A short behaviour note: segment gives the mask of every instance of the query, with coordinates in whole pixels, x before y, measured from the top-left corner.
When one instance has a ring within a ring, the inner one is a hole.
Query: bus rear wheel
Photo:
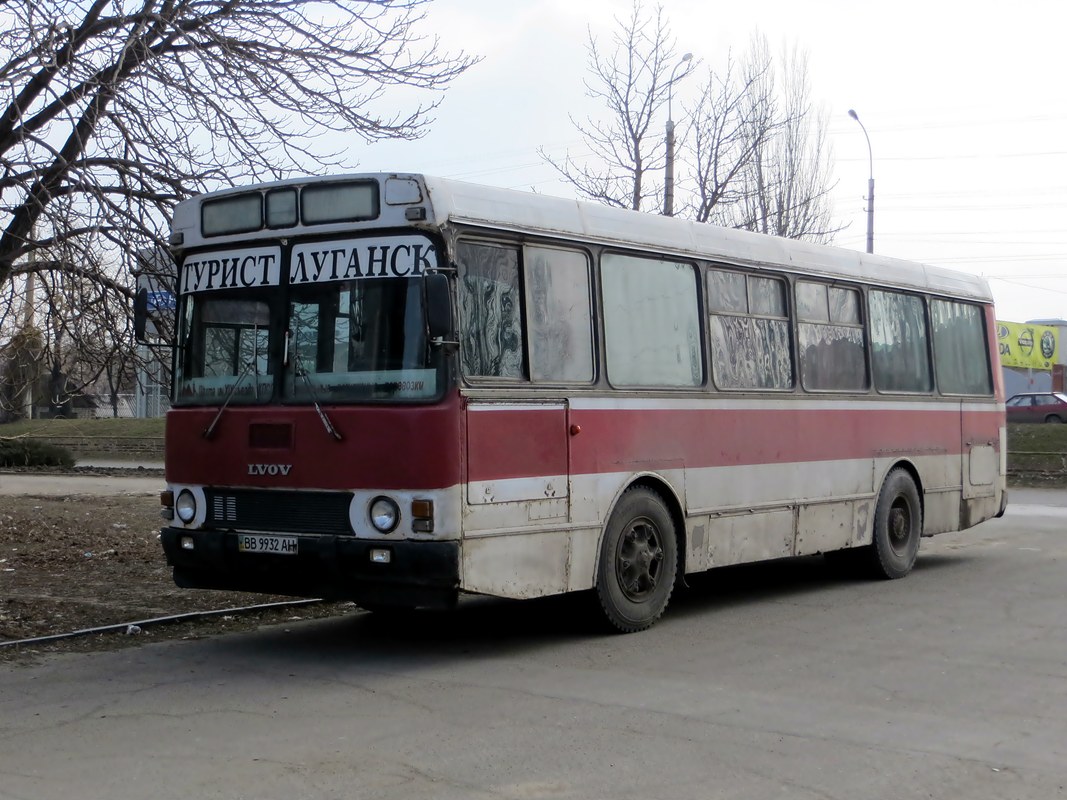
[[[922,528],[922,509],[918,490],[912,476],[904,469],[898,468],[891,471],[885,480],[876,507],[874,524],[873,541],[868,550],[870,565],[876,576],[888,579],[902,578],[910,572],[915,562],[919,548]]]
[[[627,490],[610,516],[601,547],[596,586],[596,593],[606,621],[618,632],[631,633],[649,628],[665,611],[672,593],[677,572],[678,558],[675,526],[668,508],[659,494],[643,486]]]

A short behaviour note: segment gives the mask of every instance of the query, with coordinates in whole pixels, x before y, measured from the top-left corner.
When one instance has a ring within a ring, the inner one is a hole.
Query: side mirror
[[[449,336],[452,332],[453,325],[452,312],[448,279],[447,275],[442,273],[433,273],[425,275],[423,283],[424,299],[430,340],[439,340]]]
[[[146,343],[146,330],[148,318],[148,292],[147,288],[142,288],[135,294],[133,306],[134,318],[134,329],[136,341],[142,343]]]

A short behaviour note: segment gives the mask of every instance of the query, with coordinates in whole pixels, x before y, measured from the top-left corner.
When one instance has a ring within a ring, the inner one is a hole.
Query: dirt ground
[[[243,606],[292,599],[254,594],[180,589],[174,585],[158,539],[161,522],[156,497],[62,497],[0,496],[0,643],[182,613]],[[345,613],[354,607],[349,604],[326,603],[159,626],[146,626],[136,633],[103,633],[53,643],[0,647],[0,661],[16,660],[52,652],[111,648],[164,638],[197,637],[292,619]]]
[[[324,603],[207,618],[166,625],[145,626],[137,633],[107,632],[53,642],[3,647],[6,642],[184,613],[246,606],[292,599],[265,595],[180,589],[173,584],[158,538],[162,522],[156,496],[79,496],[53,497],[3,494],[0,498],[0,662],[34,660],[50,653],[108,649],[173,638],[196,638],[295,620],[357,612],[352,603]],[[1016,485],[1051,485],[1046,481],[1016,481]]]

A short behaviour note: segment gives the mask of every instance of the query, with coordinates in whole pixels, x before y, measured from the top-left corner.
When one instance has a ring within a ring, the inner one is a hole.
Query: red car
[[[1041,423],[1062,423],[1067,420],[1067,394],[1058,392],[1016,394],[1006,401],[1007,418],[1008,422]]]

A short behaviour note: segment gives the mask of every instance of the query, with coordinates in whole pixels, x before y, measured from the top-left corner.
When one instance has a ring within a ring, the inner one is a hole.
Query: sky
[[[828,114],[835,186],[832,193],[834,216],[846,228],[834,239],[837,246],[864,251],[869,164],[867,139],[847,110],[855,108],[869,135],[875,185],[874,252],[984,275],[991,285],[999,319],[1067,318],[1067,63],[1061,2],[1022,0],[1012,4],[949,0],[849,0],[760,0],[745,4],[712,0],[662,0],[680,54],[692,51],[701,71],[723,64],[727,51],[744,52],[754,33],[765,34],[773,50],[792,43],[807,53],[812,100]],[[483,59],[447,89],[428,134],[418,141],[349,145],[361,171],[412,171],[572,198],[572,190],[538,154],[539,147],[558,157],[586,152],[570,118],[582,120],[601,111],[586,95],[588,34],[608,44],[616,18],[629,16],[630,0],[432,0],[424,32],[439,34],[443,48],[479,55]],[[703,77],[692,73],[675,91],[674,118],[681,131],[680,110]]]

